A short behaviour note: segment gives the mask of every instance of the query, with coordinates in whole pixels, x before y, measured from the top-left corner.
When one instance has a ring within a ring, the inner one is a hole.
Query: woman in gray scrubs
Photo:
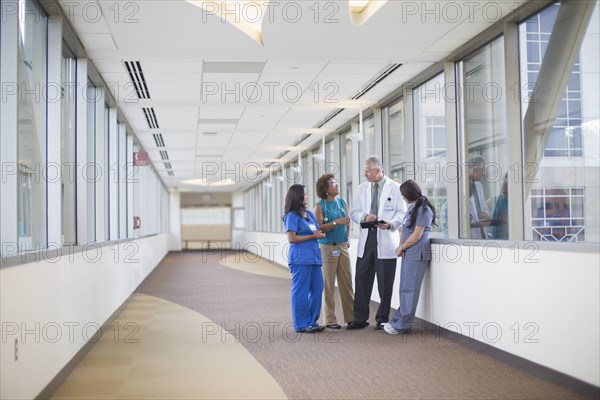
[[[396,250],[396,254],[402,258],[400,278],[400,305],[390,322],[384,325],[384,330],[390,334],[409,334],[412,329],[421,286],[425,272],[431,258],[430,234],[431,226],[435,224],[436,210],[427,198],[423,196],[420,188],[417,183],[412,180],[407,180],[400,187],[400,191],[408,206],[403,222],[403,227],[400,239],[400,244]]]

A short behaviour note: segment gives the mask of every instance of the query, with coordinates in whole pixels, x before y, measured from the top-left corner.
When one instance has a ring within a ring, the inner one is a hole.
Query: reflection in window
[[[43,169],[45,177],[46,151],[46,102],[42,100],[42,88],[46,88],[47,54],[47,18],[36,3],[32,1],[26,1],[19,9],[19,30],[18,75],[20,95],[18,105],[18,188],[17,192],[18,204],[17,226],[20,250],[32,250],[46,247],[46,183],[42,173]]]
[[[460,183],[460,233],[462,238],[491,239],[507,239],[506,235],[508,231],[508,212],[506,192],[501,190],[507,170],[506,94],[504,63],[504,39],[499,38],[470,55],[458,64],[460,83],[463,95],[461,105],[463,125],[462,138],[462,157],[461,164],[464,168]],[[502,217],[492,220],[492,215],[502,213]]]
[[[599,242],[599,217],[600,209],[597,199],[600,195],[597,161],[599,157],[600,100],[598,86],[598,49],[600,45],[597,33],[600,28],[598,1],[594,1],[595,6],[576,58],[566,77],[566,87],[560,99],[546,142],[538,140],[537,154],[543,155],[538,159],[525,161],[535,166],[535,174],[531,173],[526,182],[526,220],[525,239],[532,240],[570,242]],[[534,101],[538,104],[553,101],[536,90],[549,44],[553,44],[556,36],[564,37],[570,25],[581,25],[580,21],[560,7],[573,7],[575,2],[554,3],[519,26],[522,87],[529,88],[522,93],[522,116],[531,114],[530,107]],[[549,80],[547,76],[544,85],[560,84],[555,75]],[[561,11],[565,16],[559,24],[555,24]],[[566,54],[568,49],[555,48],[555,52]],[[537,132],[528,132],[526,125],[525,138]]]
[[[441,212],[447,212],[447,184],[443,172],[447,158],[445,142],[445,103],[442,92],[444,87],[443,74],[436,77],[415,89],[413,93],[413,97],[415,148],[416,152],[415,156],[414,175],[422,190],[432,203],[440,216],[438,226],[432,226],[433,236],[448,236],[446,215]]]
[[[583,153],[581,135],[581,75],[579,58],[577,59],[571,71],[571,75],[557,113],[553,128],[544,152],[545,157],[581,157]],[[521,27],[521,32],[525,39],[527,58],[526,65],[528,82],[532,85],[525,85],[530,89],[528,96],[534,88],[537,78],[560,6],[560,4],[554,4],[527,20]]]
[[[584,217],[584,201],[582,188],[562,188],[558,189],[532,189],[531,210],[534,239],[545,241],[575,241],[573,242],[585,241]]]

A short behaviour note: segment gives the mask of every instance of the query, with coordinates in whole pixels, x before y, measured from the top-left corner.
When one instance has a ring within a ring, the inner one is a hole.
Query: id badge
[[[335,257],[339,257],[340,255],[340,250],[338,249],[334,249],[332,252],[332,256]]]
[[[311,224],[310,222],[309,227],[313,232],[316,232],[317,228],[316,227],[312,222]]]

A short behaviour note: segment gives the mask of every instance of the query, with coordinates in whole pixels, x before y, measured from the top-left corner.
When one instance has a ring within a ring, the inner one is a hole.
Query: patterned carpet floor
[[[389,335],[370,326],[360,331],[329,330],[316,334],[298,334],[293,331],[290,312],[290,279],[286,269],[244,253],[224,253],[215,255],[198,252],[170,253],[141,285],[116,320],[124,327],[128,323],[139,328],[135,342],[115,341],[113,336],[101,339],[54,394],[54,398],[163,398],[167,399],[224,398],[359,399],[581,399],[581,395],[430,332],[418,329],[411,336]],[[338,317],[342,311],[337,303]],[[372,303],[372,317],[376,305]]]

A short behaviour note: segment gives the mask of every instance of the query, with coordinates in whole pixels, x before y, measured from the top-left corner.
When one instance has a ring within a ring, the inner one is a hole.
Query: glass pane
[[[375,147],[375,124],[373,116],[363,119],[363,133],[363,141],[359,143],[359,168],[363,169],[363,163],[366,158],[372,155],[377,155]]]
[[[442,220],[442,210],[446,211],[447,205],[447,180],[442,178],[443,169],[446,165],[447,156],[446,152],[445,125],[445,104],[442,93],[444,86],[443,74],[441,74],[415,89],[413,96],[415,147],[415,160],[414,171],[415,181],[419,183],[423,193],[427,196],[435,208],[438,216],[436,220],[437,226],[432,226],[432,237],[447,237],[448,233],[446,217]]]
[[[404,122],[404,117],[403,102],[400,101],[387,108],[388,122],[389,148],[390,166],[389,177],[399,183],[404,182],[407,178],[405,177],[404,164],[406,160],[405,151]]]
[[[562,77],[567,83],[552,124],[548,129],[548,133],[537,141],[537,153],[543,155],[538,159],[524,160],[534,166],[525,182],[527,208],[525,230],[525,239],[532,240],[563,242],[598,242],[600,238],[599,216],[600,208],[597,200],[600,195],[598,184],[599,133],[600,105],[598,86],[599,76],[598,67],[599,63],[598,50],[600,45],[597,33],[600,27],[598,12],[598,1],[595,1],[595,10],[568,76]],[[521,46],[521,78],[530,91],[522,93],[522,114],[524,118],[533,112],[528,109],[533,104],[553,100],[531,91],[539,84],[539,67],[533,72],[530,67],[532,56],[529,49],[522,46],[533,25],[528,21],[519,26]],[[539,43],[542,61],[548,46],[548,41],[564,34],[562,28],[581,23],[567,16],[555,27],[555,22],[561,10],[561,3],[555,3],[529,19],[539,23],[540,34]],[[525,142],[532,133],[539,137],[541,133],[525,125]],[[544,85],[560,84],[560,80],[554,76]],[[556,49],[566,55],[568,49]]]
[[[95,155],[96,153],[96,104],[98,92],[96,88],[89,80],[86,90],[87,124],[87,162],[84,168],[84,179],[87,184],[87,196],[88,200],[87,209],[88,218],[87,225],[87,237],[89,242],[96,242],[96,185],[98,169]]]
[[[465,170],[461,176],[459,193],[460,207],[460,233],[462,238],[489,239],[508,239],[508,225],[509,221],[507,193],[508,188],[506,180],[507,163],[506,124],[506,98],[503,94],[506,90],[504,64],[504,38],[500,38],[483,47],[459,63],[460,83],[464,94],[461,105],[463,121],[461,163]]]
[[[75,166],[76,158],[75,154],[76,116],[76,62],[74,58],[68,57],[63,57],[62,62],[62,93],[61,108],[62,112],[61,127],[61,165],[62,169],[61,180],[62,206],[62,244],[77,244],[76,231],[76,171]]]
[[[47,56],[47,19],[34,1],[27,1],[19,8],[19,32],[18,73],[19,87],[22,92],[18,104],[18,188],[17,192],[18,206],[18,230],[19,246],[21,251],[40,249],[46,246],[46,183],[42,176],[42,170],[46,164],[46,102],[42,100],[42,88],[46,86]]]
[[[332,173],[337,175],[339,171],[339,167],[336,162],[335,153],[335,142],[333,139],[326,142],[325,147],[325,173]]]
[[[342,193],[343,197],[351,201],[353,195],[352,188],[353,165],[352,161],[353,155],[353,144],[352,140],[347,140],[347,135],[351,132],[347,132],[346,134],[342,135],[342,140],[345,148],[344,155],[345,160],[343,173],[345,178],[345,184],[341,187],[345,188],[345,193]]]

